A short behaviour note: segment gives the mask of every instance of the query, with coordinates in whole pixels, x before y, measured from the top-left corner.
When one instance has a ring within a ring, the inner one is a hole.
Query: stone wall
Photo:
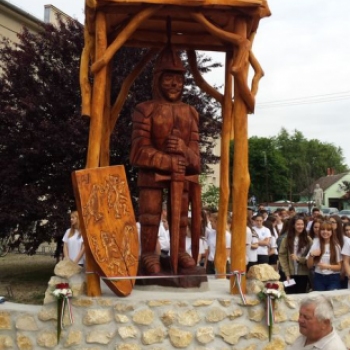
[[[195,290],[181,290],[153,287],[149,290],[135,289],[130,297],[118,298],[104,288],[103,297],[95,298],[87,297],[84,292],[85,284],[81,275],[60,277],[56,276],[51,278],[43,306],[34,306],[17,304],[6,302],[0,305],[0,350],[15,349],[25,350],[38,349],[88,349],[92,350],[107,349],[125,350],[148,349],[156,350],[177,349],[199,349],[272,350],[287,349],[287,344],[292,344],[298,335],[298,304],[303,295],[288,296],[276,303],[275,318],[272,340],[268,341],[268,329],[265,322],[265,307],[256,296],[256,292],[260,290],[266,275],[264,271],[257,269],[254,280],[250,277],[247,288],[250,293],[247,297],[247,305],[243,305],[240,297],[229,293],[229,281],[210,279],[207,287]],[[64,314],[64,328],[58,345],[56,337],[57,313],[56,302],[51,294],[55,284],[62,281],[69,281],[74,293],[72,300],[72,311],[75,321],[70,325],[68,313]],[[334,325],[340,334],[346,345],[350,348],[350,295],[347,290],[326,292],[333,301],[335,313]]]

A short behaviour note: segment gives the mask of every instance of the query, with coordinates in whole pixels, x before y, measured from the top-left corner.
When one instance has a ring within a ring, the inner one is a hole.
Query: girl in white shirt
[[[210,217],[210,221],[212,226],[212,229],[208,229],[208,233],[207,240],[208,250],[206,266],[206,273],[209,274],[215,274],[216,272],[215,266],[214,263],[216,247],[216,231],[218,215],[217,213],[213,213]],[[227,263],[230,255],[231,239],[231,235],[229,231],[226,231],[226,251],[227,261]],[[228,262],[225,266],[228,267]]]
[[[79,217],[77,211],[73,211],[71,214],[71,227],[66,231],[62,240],[64,243],[63,250],[65,258],[69,258],[73,262],[82,266],[84,264],[85,256],[84,257],[85,250],[82,236],[80,230]]]
[[[269,248],[270,244],[271,234],[270,230],[266,227],[263,226],[263,217],[259,214],[253,217],[254,227],[253,227],[256,233],[258,234],[259,238],[259,243],[258,241],[259,246],[257,250],[258,256],[258,263],[261,264],[268,264],[269,262]]]
[[[307,256],[307,265],[310,269],[315,265],[315,271],[313,287],[314,291],[327,291],[340,289],[340,274],[342,258],[341,257],[341,249],[336,236],[333,232],[332,225],[329,221],[326,221],[321,224],[319,240],[315,240]]]

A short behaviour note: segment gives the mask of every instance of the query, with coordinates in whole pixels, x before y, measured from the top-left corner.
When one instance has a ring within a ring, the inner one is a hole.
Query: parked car
[[[348,216],[346,217],[350,218],[350,210],[343,209],[345,210],[341,210],[338,215],[341,216]]]
[[[327,216],[334,215],[339,215],[339,211],[338,209],[333,207],[328,207],[330,208],[322,208],[321,210],[323,214],[323,215]]]
[[[296,209],[296,213],[299,214],[307,214],[305,215],[309,214],[309,209],[307,208],[301,207],[297,207]]]

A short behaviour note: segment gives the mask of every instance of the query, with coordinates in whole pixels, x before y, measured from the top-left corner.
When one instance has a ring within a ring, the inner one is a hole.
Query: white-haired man
[[[333,309],[331,302],[327,298],[322,295],[315,295],[310,294],[309,296],[302,300],[300,306],[298,324],[299,322],[299,330],[301,334],[294,343],[294,344],[289,347],[289,350],[300,350],[302,349],[307,350],[311,349],[324,350],[347,350],[340,337],[334,329],[332,325]]]

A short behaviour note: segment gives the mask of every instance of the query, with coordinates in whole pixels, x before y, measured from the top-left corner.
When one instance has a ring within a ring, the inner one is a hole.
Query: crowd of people
[[[305,293],[309,291],[327,291],[344,288],[348,288],[348,276],[350,276],[350,220],[346,217],[341,217],[334,215],[325,218],[319,209],[315,208],[310,218],[296,214],[294,210],[279,209],[270,214],[262,207],[256,215],[248,208],[246,236],[246,250],[247,270],[257,264],[269,264],[280,273],[281,281],[287,281],[286,293]],[[300,335],[288,349],[334,349],[345,350],[346,347],[332,325],[333,311],[332,303],[323,295],[315,295],[311,293],[301,301],[298,320]],[[218,218],[218,213],[203,210],[201,214],[201,232],[199,248],[198,265],[206,267],[206,274],[215,274],[216,229]],[[85,250],[80,230],[79,217],[77,211],[72,211],[71,216],[71,226],[65,233],[63,240],[63,249],[65,257],[80,265],[84,265],[84,256]],[[166,209],[162,213],[158,234],[157,253],[161,255],[170,255],[170,236]],[[227,272],[229,274],[231,241],[231,230],[232,218],[229,214],[227,221],[226,232],[226,242]],[[191,255],[191,217],[189,221],[186,242],[186,252]]]
[[[285,283],[287,294],[305,293],[309,291],[325,291],[348,288],[350,272],[350,219],[336,215],[324,216],[318,208],[314,208],[310,217],[303,214],[297,214],[293,208],[289,210],[282,208],[270,213],[260,206],[258,212],[254,212],[248,208],[246,236],[246,267],[247,271],[253,266],[259,264],[269,264],[281,275],[281,281]],[[207,274],[215,274],[216,230],[219,213],[203,210],[201,217],[201,229],[198,260],[197,264],[205,268]],[[71,226],[66,232],[63,239],[64,256],[81,265],[84,263],[84,246],[80,230],[78,212],[71,212]],[[170,234],[166,210],[163,210],[159,227],[158,240],[156,251],[159,255],[170,255]],[[231,231],[232,217],[228,215],[226,230],[226,272],[230,273],[231,241]],[[186,242],[186,252],[191,255],[191,216],[189,220]]]
[[[350,219],[346,217],[339,217],[338,215],[324,216],[318,208],[314,208],[310,217],[303,214],[297,214],[294,208],[286,209],[278,209],[270,214],[261,206],[256,214],[248,210],[247,230],[252,240],[247,240],[248,257],[247,264],[247,271],[253,265],[268,263],[280,273],[281,279],[285,284],[287,294],[305,293],[312,290],[317,291],[327,291],[348,288],[348,276],[350,276]]]

